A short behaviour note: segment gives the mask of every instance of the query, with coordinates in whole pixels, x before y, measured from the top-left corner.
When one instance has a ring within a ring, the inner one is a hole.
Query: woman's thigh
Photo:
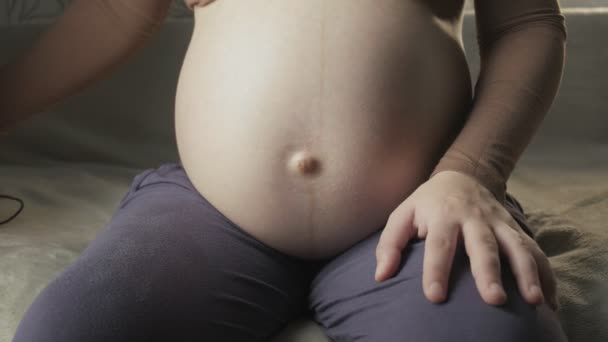
[[[545,304],[538,307],[526,303],[519,293],[516,282],[505,256],[501,254],[501,267],[503,283],[508,296],[507,303],[501,306],[492,306],[483,301],[478,291],[470,269],[469,261],[462,241],[458,244],[449,280],[448,297],[444,303],[432,304],[424,295],[422,287],[422,275],[425,240],[416,239],[411,241],[402,254],[402,262],[397,273],[391,278],[379,284],[374,278],[376,264],[375,250],[382,231],[378,231],[323,266],[312,282],[309,303],[314,319],[334,341],[386,341],[403,342],[412,341],[447,342],[451,341],[466,342],[558,342],[566,340],[557,315]],[[523,215],[514,213],[514,206],[508,208],[521,225]]]
[[[166,164],[157,169],[148,169],[137,176],[108,224],[76,260],[61,273],[37,296],[20,323],[13,341],[18,342],[59,341],[64,342],[129,341],[265,341],[293,318],[305,311],[309,280],[304,276],[299,262],[281,254],[254,239],[238,227],[234,226],[193,188],[180,165]]]

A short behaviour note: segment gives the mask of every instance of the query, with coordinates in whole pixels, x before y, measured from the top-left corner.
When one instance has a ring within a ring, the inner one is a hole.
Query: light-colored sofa
[[[192,19],[183,8],[176,7],[160,33],[140,54],[110,77],[47,113],[35,117],[0,137],[0,194],[10,194],[25,199],[25,209],[16,219],[0,228],[0,342],[9,342],[19,321],[33,299],[55,275],[72,262],[108,221],[116,205],[127,189],[134,175],[144,169],[177,160],[172,118],[175,87],[180,64],[191,33]],[[508,190],[520,200],[541,246],[550,258],[558,279],[561,307],[560,318],[571,342],[608,342],[608,90],[608,45],[605,41],[608,31],[608,10],[585,14],[585,10],[565,8],[569,35],[566,71],[558,97],[539,131],[521,159],[508,182]],[[37,11],[34,1],[0,1],[0,63],[30,44],[66,1],[48,1],[44,10]],[[321,328],[308,318],[292,322],[274,341],[328,341]],[[469,11],[465,18],[465,44],[473,78],[477,75],[479,67],[475,38],[474,15]],[[0,199],[0,220],[17,207],[14,203]]]

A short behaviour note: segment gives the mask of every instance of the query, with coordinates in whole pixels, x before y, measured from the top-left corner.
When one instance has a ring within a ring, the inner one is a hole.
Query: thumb
[[[411,238],[416,233],[413,225],[415,208],[406,200],[392,212],[387,221],[387,223],[380,237],[376,250],[376,257],[377,263],[375,275],[375,281],[381,282],[389,278],[395,274],[400,263],[402,252]]]

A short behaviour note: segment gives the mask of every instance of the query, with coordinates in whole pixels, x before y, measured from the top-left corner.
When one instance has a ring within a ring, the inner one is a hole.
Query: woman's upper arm
[[[463,127],[456,138],[439,161],[431,175],[446,170],[456,170],[470,175],[486,186],[501,203],[505,203],[506,183],[517,162],[542,122],[552,103],[559,87],[565,60],[566,30],[557,0],[476,0],[475,4],[480,60],[480,72],[476,83],[473,105]]]
[[[477,37],[479,45],[482,49],[487,47],[495,41],[507,33],[524,28],[535,26],[543,26],[554,30],[558,33],[562,35],[564,40],[568,37],[564,17],[561,13],[558,0],[475,0],[474,4],[475,8],[477,28]]]
[[[26,115],[41,111],[106,76],[116,67],[124,62],[137,50],[158,30],[170,7],[172,0],[73,0],[60,18],[43,33],[31,46],[8,65],[4,66],[0,81],[0,113],[5,121],[22,119]]]

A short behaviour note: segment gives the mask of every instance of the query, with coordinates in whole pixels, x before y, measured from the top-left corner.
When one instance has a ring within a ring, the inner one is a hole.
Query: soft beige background
[[[172,122],[173,99],[178,71],[192,27],[191,19],[186,16],[168,22],[160,33],[146,49],[112,76],[47,113],[35,117],[0,138],[0,192],[19,196],[25,200],[26,206],[22,214],[9,224],[0,227],[0,342],[8,342],[22,315],[38,292],[76,257],[107,222],[134,175],[144,169],[177,159]],[[508,188],[522,203],[541,246],[549,256],[558,278],[561,304],[560,318],[572,342],[608,342],[608,186],[608,71],[608,46],[604,39],[608,34],[608,13],[580,14],[566,12],[569,37],[566,69],[559,95],[541,128],[518,164],[508,183]],[[0,25],[0,63],[29,44],[44,27],[43,20],[23,20],[18,24]],[[309,320],[302,320],[287,327],[285,334],[274,341],[326,341],[319,327]],[[478,70],[473,16],[467,14],[465,24],[465,44],[474,80]],[[0,218],[7,216],[15,207],[13,203],[0,200]]]

